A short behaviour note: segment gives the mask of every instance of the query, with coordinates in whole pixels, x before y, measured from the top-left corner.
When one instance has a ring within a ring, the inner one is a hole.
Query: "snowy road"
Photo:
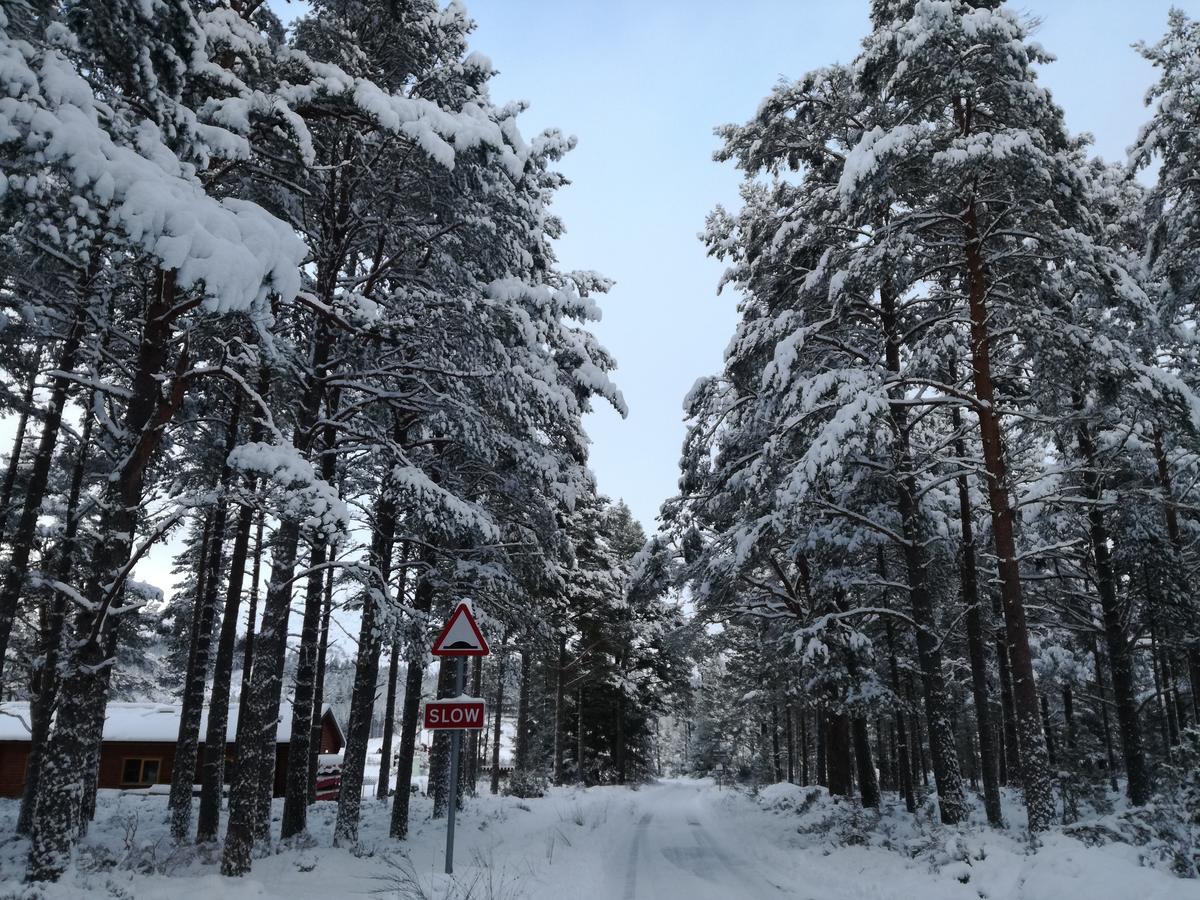
[[[644,809],[633,830],[620,892],[613,891],[612,896],[628,900],[655,900],[678,897],[694,900],[723,900],[736,896],[751,900],[796,896],[756,871],[754,866],[734,849],[742,842],[724,826],[705,800],[711,793],[693,784],[668,782],[638,791],[639,806]]]

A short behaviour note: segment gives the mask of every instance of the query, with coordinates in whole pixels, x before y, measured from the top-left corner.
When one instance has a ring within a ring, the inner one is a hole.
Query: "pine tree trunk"
[[[237,763],[231,784],[227,832],[222,854],[221,873],[227,876],[242,876],[250,871],[253,842],[269,825],[263,814],[269,812],[276,752],[276,727],[282,690],[282,669],[286,650],[287,624],[290,613],[293,581],[301,533],[301,522],[287,517],[280,521],[273,540],[271,577],[263,604],[262,619],[255,637],[247,702],[242,703],[237,728]],[[323,318],[318,317],[314,328],[312,370],[301,404],[292,443],[299,456],[305,457],[315,438],[315,426],[321,407],[324,377],[332,341]]]
[[[521,656],[516,737],[514,759],[514,773],[526,774],[529,768],[530,718],[529,700],[532,653],[527,644],[520,652]]]
[[[928,585],[927,564],[923,550],[924,538],[911,450],[908,417],[903,387],[898,385],[889,389],[889,413],[895,437],[895,462],[894,487],[904,540],[901,547],[904,556],[912,615],[916,625],[916,638],[931,752],[942,823],[955,824],[963,820],[969,811],[964,794],[956,747],[947,709],[947,691],[940,648],[936,635],[937,621]],[[901,340],[895,290],[886,282],[880,286],[880,318],[885,341],[885,357],[889,371],[897,375],[901,373],[900,350]]]
[[[788,783],[795,784],[795,774],[796,770],[794,757],[795,751],[794,722],[794,713],[791,705],[789,702],[785,707],[785,734],[787,779]]]
[[[284,804],[281,821],[281,839],[286,840],[305,831],[307,826],[307,810],[311,789],[310,778],[310,752],[314,722],[319,722],[320,714],[314,707],[317,660],[328,545],[323,536],[316,536],[311,543],[309,573],[306,580],[305,597],[294,689]],[[326,452],[323,459],[333,460],[332,452]]]
[[[1095,464],[1095,450],[1088,424],[1081,420],[1077,430],[1080,449],[1086,463],[1084,474],[1085,495],[1091,502],[1088,509],[1089,531],[1103,622],[1106,648],[1110,666],[1120,736],[1127,778],[1127,790],[1130,801],[1137,806],[1149,801],[1150,781],[1142,746],[1131,652],[1124,625],[1120,601],[1117,596],[1116,579],[1109,548],[1110,540],[1100,503],[1102,489],[1100,476]],[[1076,398],[1076,407],[1082,405],[1082,398]]]
[[[217,839],[225,771],[229,709],[238,620],[251,530],[255,516],[255,507],[245,504],[240,510],[234,533],[222,620],[218,638],[201,770],[201,787],[196,838],[198,843],[210,843]],[[244,692],[248,685],[255,612],[251,606],[246,635],[247,647],[242,686]],[[252,596],[257,597],[263,521],[259,511],[252,591]],[[255,392],[264,400],[268,397],[271,381],[269,367],[262,366]],[[249,442],[259,441],[264,427],[258,417],[253,417],[246,437]],[[246,475],[243,481],[247,496],[255,496],[257,476]]]
[[[977,579],[976,557],[969,489],[967,476],[964,472],[957,477],[957,485],[961,531],[960,564],[960,580],[963,603],[965,608],[967,638],[978,739],[979,763],[984,789],[984,806],[989,825],[1002,828],[1003,823],[996,750],[993,740],[987,671],[986,648]],[[965,460],[965,446],[960,436],[955,442],[955,452],[959,460]],[[957,433],[961,431],[961,419],[956,407],[952,416],[952,426]]]
[[[816,780],[818,785],[828,787],[829,783],[827,759],[827,739],[828,735],[827,720],[828,713],[822,709],[814,711],[814,723],[816,731]]]
[[[831,794],[849,797],[852,793],[851,729],[850,718],[842,713],[829,713],[826,720],[826,759],[828,770],[828,786]]]
[[[1006,784],[1020,783],[1020,750],[1017,731],[1007,644],[1002,634],[997,634],[995,641],[998,674],[1000,686],[1001,708],[1007,776]]]
[[[122,431],[133,438],[127,452],[113,454],[121,462],[107,481],[103,520],[91,559],[91,576],[84,594],[90,604],[76,616],[75,640],[65,664],[65,676],[44,762],[32,829],[27,875],[29,881],[57,880],[69,861],[70,851],[85,822],[80,804],[89,793],[87,784],[100,743],[109,676],[110,642],[122,602],[123,587],[142,501],[146,468],[161,444],[163,430],[184,400],[184,375],[191,363],[186,340],[180,352],[169,390],[164,389],[163,376],[167,375],[176,294],[174,271],[159,271],[145,311],[143,329]]]
[[[59,688],[59,659],[66,616],[67,595],[55,590],[48,600],[40,652],[41,663],[34,671],[32,686],[30,751],[26,761],[26,777],[16,829],[17,835],[28,836],[31,831],[35,806],[41,779],[41,768],[50,729],[52,715]],[[65,584],[73,569],[78,541],[80,496],[89,454],[94,419],[89,402],[84,419],[69,486],[64,516],[64,532],[57,560],[55,578]],[[91,399],[96,395],[93,389]]]
[[[434,732],[430,755],[428,789],[433,798],[432,818],[439,819],[446,816],[448,798],[451,740],[449,731],[440,729]],[[440,657],[438,663],[438,675],[436,695],[439,699],[454,696],[456,658]]]
[[[859,787],[863,807],[878,809],[880,805],[880,791],[875,768],[873,763],[866,718],[857,715],[852,721],[853,740]]]
[[[808,787],[812,782],[810,777],[809,758],[809,735],[808,720],[809,718],[807,710],[802,710],[800,714],[800,723],[801,763],[801,784]]]
[[[229,705],[238,616],[254,509],[245,505],[240,511],[234,532],[224,609],[217,645],[201,769],[201,786],[196,839],[198,843],[208,843],[216,840],[219,825],[221,799],[224,779]],[[247,483],[248,494],[254,494],[254,478],[248,478]]]
[[[499,793],[500,779],[500,749],[502,730],[502,718],[505,684],[508,634],[506,630],[499,649],[495,710],[494,730],[491,754],[490,792],[494,795]]]
[[[554,717],[553,774],[553,783],[561,786],[564,782],[564,757],[566,733],[565,710],[565,685],[567,662],[565,633],[559,635],[556,675]]]
[[[388,596],[397,521],[395,490],[389,477],[376,504],[374,530],[370,555],[371,569],[379,574],[379,583],[364,593],[355,674],[343,761],[333,846],[352,846],[358,842],[362,787],[367,747],[376,698],[382,640],[381,620],[385,620],[389,612],[380,606]]]
[[[481,730],[471,730],[469,734],[467,745],[468,758],[469,762],[467,776],[467,782],[471,796],[476,796],[478,792],[479,764],[479,741]],[[472,659],[472,669],[471,696],[482,699],[482,657],[477,656]]]
[[[182,697],[180,722],[168,804],[171,839],[178,844],[186,841],[191,823],[193,787],[197,761],[200,721],[203,713],[204,697],[221,574],[227,515],[227,495],[234,473],[226,462],[222,467],[219,483],[219,495],[213,515],[209,553],[207,558],[202,601],[193,628],[195,652],[189,660]],[[227,423],[224,445],[227,456],[236,444],[239,425],[240,405],[235,401],[232,406]]]
[[[1100,702],[1101,720],[1106,751],[1106,755],[1111,791],[1118,791],[1117,767],[1112,739],[1109,712],[1109,705],[1106,694],[1101,654],[1097,643],[1093,640],[1091,647],[1095,663],[1097,692]]]
[[[988,289],[976,216],[975,201],[972,197],[964,206],[963,224],[970,321],[971,364],[990,509],[994,547],[997,560],[1010,657],[1023,786],[1030,830],[1035,833],[1048,829],[1056,818],[1053,786],[1039,718],[1037,689],[1033,669],[1014,532],[1014,512],[1009,500],[1002,437],[991,370],[989,322],[986,298]]]
[[[255,636],[258,630],[258,607],[261,567],[264,547],[263,538],[265,511],[260,509],[257,520],[251,579],[244,646],[242,676],[240,680],[239,697],[248,699],[253,667]]]
[[[309,753],[309,794],[308,799],[310,804],[316,801],[316,783],[318,775],[323,714],[325,709],[324,698],[324,682],[326,669],[334,580],[334,569],[330,568],[326,571],[322,617],[313,702],[314,712]],[[329,555],[330,560],[336,559],[337,543],[330,544]]]
[[[413,607],[419,618],[415,620],[408,641],[406,684],[402,715],[400,745],[397,757],[396,788],[389,830],[390,837],[403,840],[407,838],[414,756],[423,682],[427,653],[424,616],[431,610],[434,590],[431,572],[435,559],[430,552],[423,559],[425,570],[417,581],[414,593]]]
[[[402,644],[398,633],[393,636],[390,648],[386,698],[385,702],[383,732],[379,777],[376,790],[377,799],[386,802],[390,791],[390,768],[392,749],[392,735],[395,724],[395,707],[398,684],[399,658]]]
[[[897,750],[896,755],[900,789],[904,797],[906,808],[909,813],[916,813],[916,803],[913,772],[909,751],[909,737],[907,732],[904,714],[898,707],[895,712],[895,718],[897,734]],[[892,690],[898,701],[901,695],[901,686],[895,649],[894,632],[892,621],[889,617],[886,622],[886,631],[889,654],[890,677]],[[886,578],[882,555],[879,555],[880,576]]]
[[[586,749],[585,744],[584,715],[585,707],[583,682],[581,681],[577,690],[576,715],[576,780],[578,785],[582,786],[586,784],[585,753]]]
[[[14,433],[13,446],[3,482],[0,486],[0,544],[7,540],[7,528],[11,507],[12,498],[15,487],[24,445],[24,441],[34,397],[42,356],[42,348],[40,344],[32,357],[31,363],[22,398]],[[0,653],[0,665],[3,661],[3,653]]]
[[[25,494],[20,516],[8,542],[11,548],[7,569],[0,587],[0,684],[2,684],[6,653],[17,609],[28,572],[30,556],[35,545],[36,527],[49,482],[49,476],[71,381],[62,374],[54,378],[51,394],[42,422],[42,430],[31,470],[25,488]],[[58,370],[67,373],[74,369],[84,333],[84,310],[80,307],[66,336],[58,358]],[[5,490],[8,495],[0,506],[0,527],[6,523],[11,494],[6,478]],[[14,477],[19,460],[19,446],[15,445],[9,475]],[[20,422],[17,440],[23,442],[24,422]],[[31,386],[35,380],[36,370],[31,377]]]

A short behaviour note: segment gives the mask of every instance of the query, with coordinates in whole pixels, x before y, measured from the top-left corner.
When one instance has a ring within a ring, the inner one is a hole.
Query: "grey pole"
[[[447,822],[447,835],[445,859],[445,874],[453,874],[453,861],[456,811],[458,790],[459,762],[462,731],[458,728],[452,732],[451,738],[452,742],[450,764]],[[456,659],[455,696],[461,696],[464,689],[464,668],[465,657],[459,655]]]

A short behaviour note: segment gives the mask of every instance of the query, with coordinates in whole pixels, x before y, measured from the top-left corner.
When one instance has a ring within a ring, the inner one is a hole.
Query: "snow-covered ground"
[[[388,808],[374,800],[364,801],[363,846],[359,853],[328,847],[336,805],[317,803],[310,817],[314,842],[256,861],[252,875],[241,880],[220,877],[215,860],[171,849],[165,837],[163,796],[103,793],[97,820],[81,845],[81,861],[61,884],[46,889],[48,898],[110,897],[169,900],[276,898],[324,900],[359,896],[555,900],[735,900],[763,898],[804,898],[808,900],[1008,900],[1200,900],[1200,885],[1140,864],[1138,849],[1120,844],[1092,849],[1069,837],[1053,834],[1035,855],[1016,834],[995,833],[978,824],[951,832],[913,826],[911,817],[890,810],[863,845],[846,845],[848,818],[822,796],[805,808],[806,791],[786,785],[769,788],[758,799],[699,780],[679,779],[639,788],[554,789],[546,798],[530,800],[484,795],[469,802],[459,819],[456,875],[442,875],[444,822],[429,820],[429,800],[415,797],[412,838],[403,844],[387,839]],[[17,803],[0,800],[0,868],[0,896],[24,896],[19,879],[27,843],[11,837]]]

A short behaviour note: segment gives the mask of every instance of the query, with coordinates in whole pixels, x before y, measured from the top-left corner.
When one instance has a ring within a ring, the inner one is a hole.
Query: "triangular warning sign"
[[[459,656],[484,656],[490,654],[490,650],[467,604],[459,603],[434,643],[430,653],[434,655]]]

